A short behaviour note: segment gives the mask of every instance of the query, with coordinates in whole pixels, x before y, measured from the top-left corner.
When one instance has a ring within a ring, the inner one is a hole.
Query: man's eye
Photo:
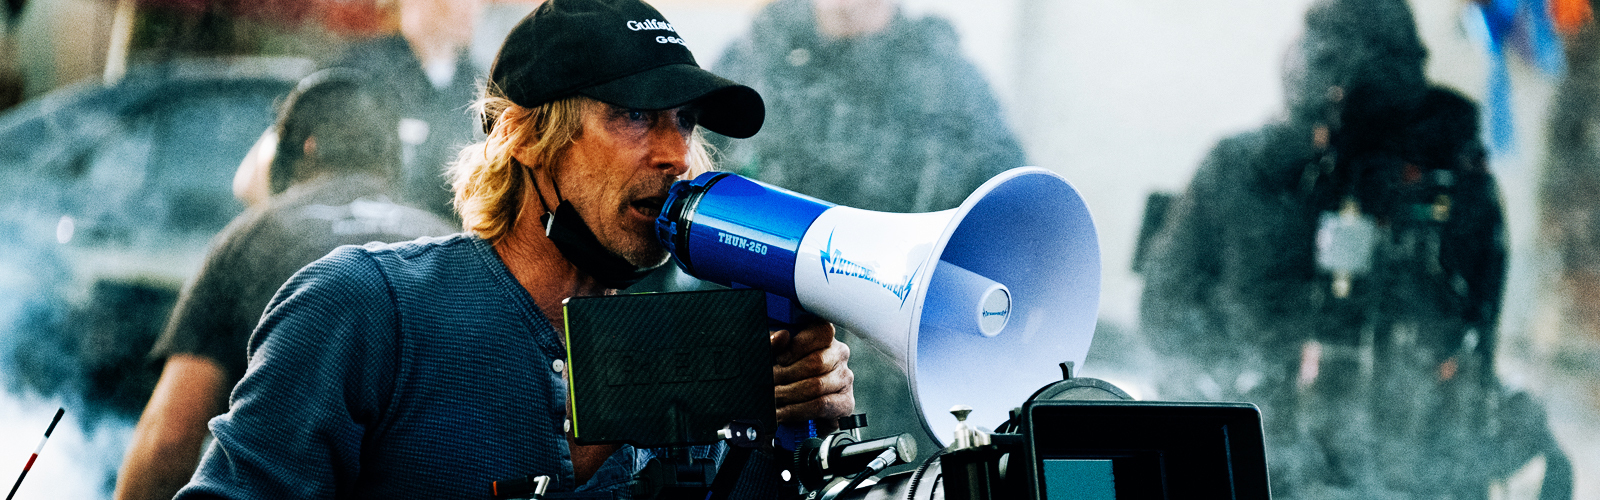
[[[631,121],[645,121],[649,119],[649,113],[645,111],[633,110],[628,110],[625,115],[626,118]]]
[[[687,129],[692,129],[697,125],[698,119],[697,114],[691,113],[679,113],[677,117],[680,128]]]

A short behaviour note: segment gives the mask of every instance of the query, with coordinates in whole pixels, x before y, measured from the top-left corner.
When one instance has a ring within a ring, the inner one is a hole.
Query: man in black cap
[[[560,302],[567,297],[606,294],[627,286],[668,257],[651,232],[670,183],[708,167],[697,125],[733,137],[749,137],[759,129],[764,113],[759,94],[698,68],[677,31],[656,10],[636,0],[548,0],[511,32],[497,57],[483,104],[487,140],[466,149],[452,171],[455,200],[467,233],[402,244],[342,248],[302,270],[273,299],[249,343],[249,370],[232,395],[229,412],[210,423],[216,439],[181,498],[392,498],[489,497],[493,481],[528,475],[550,475],[552,491],[622,492],[653,452],[625,446],[575,446],[570,437]],[[833,339],[833,325],[818,322],[773,334],[775,390],[779,421],[832,420],[854,409],[848,348]],[[776,476],[747,468],[739,492],[770,499]],[[718,459],[720,448],[692,448],[694,458]]]

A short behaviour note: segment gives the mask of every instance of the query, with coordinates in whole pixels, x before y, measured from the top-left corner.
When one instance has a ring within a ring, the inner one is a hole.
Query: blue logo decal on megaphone
[[[833,232],[830,232],[826,249],[820,253],[820,260],[825,280],[828,275],[839,275],[861,279],[880,286],[901,300],[902,308],[912,292],[915,275],[921,270],[921,265],[901,281],[897,283],[888,282],[882,279],[876,267],[851,261],[843,257],[843,251],[833,249]]]

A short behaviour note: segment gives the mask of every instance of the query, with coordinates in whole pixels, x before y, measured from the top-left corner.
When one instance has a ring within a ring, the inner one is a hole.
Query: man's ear
[[[316,136],[308,136],[303,145],[303,152],[305,157],[314,158],[317,150]]]
[[[525,167],[530,168],[538,163],[535,159],[530,148],[517,145],[509,147],[512,158]]]

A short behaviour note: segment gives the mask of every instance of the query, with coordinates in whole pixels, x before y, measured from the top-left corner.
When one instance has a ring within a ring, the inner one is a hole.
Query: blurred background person
[[[402,241],[428,235],[445,235],[459,230],[433,214],[392,202],[400,161],[399,119],[385,89],[360,72],[336,67],[310,75],[288,96],[273,131],[278,140],[265,160],[271,167],[258,169],[254,158],[241,165],[241,171],[263,172],[256,182],[264,182],[272,194],[265,204],[246,211],[217,236],[201,271],[184,289],[151,358],[165,362],[161,377],[137,427],[117,481],[116,499],[170,498],[189,480],[200,457],[209,419],[225,411],[229,390],[244,375],[246,342],[272,295],[298,269],[341,245]]]
[[[444,176],[445,168],[462,146],[471,143],[479,125],[472,119],[468,106],[477,96],[478,84],[487,74],[470,58],[469,49],[484,0],[396,0],[398,32],[358,42],[350,47],[334,65],[361,70],[374,78],[374,85],[394,95],[400,114],[400,135],[402,143],[402,194],[408,201],[448,219],[457,218],[450,204],[451,194]]]
[[[779,0],[763,8],[756,16],[748,35],[734,42],[715,67],[757,88],[768,102],[769,119],[758,139],[740,142],[722,141],[723,168],[838,204],[877,211],[922,212],[953,208],[993,174],[1024,165],[1025,157],[983,75],[961,55],[957,33],[948,22],[935,16],[908,18],[895,0]]]
[[[1542,498],[1570,498],[1571,470],[1546,429],[1543,411],[1526,395],[1502,390],[1493,367],[1507,256],[1502,208],[1480,139],[1476,105],[1451,90],[1429,84],[1423,69],[1426,54],[1406,3],[1399,0],[1321,0],[1308,10],[1304,35],[1291,52],[1285,74],[1287,119],[1221,141],[1204,161],[1185,192],[1172,202],[1141,266],[1147,279],[1139,319],[1154,350],[1177,363],[1161,387],[1166,398],[1251,401],[1262,407],[1276,498],[1487,498],[1490,485],[1542,453],[1547,465]]]
[[[910,17],[897,0],[778,0],[759,10],[746,34],[734,40],[713,70],[757,89],[768,105],[762,133],[748,140],[728,141],[709,133],[720,150],[719,167],[840,205],[885,212],[925,212],[955,208],[982,183],[998,173],[1026,164],[1025,156],[984,76],[961,53],[958,34],[949,22],[936,16]],[[868,414],[874,435],[907,432],[919,437],[926,450],[935,447],[921,428],[902,368],[893,365],[886,354],[850,332],[841,331],[839,338],[850,345],[857,378],[858,411]],[[649,280],[630,292],[656,286]]]

